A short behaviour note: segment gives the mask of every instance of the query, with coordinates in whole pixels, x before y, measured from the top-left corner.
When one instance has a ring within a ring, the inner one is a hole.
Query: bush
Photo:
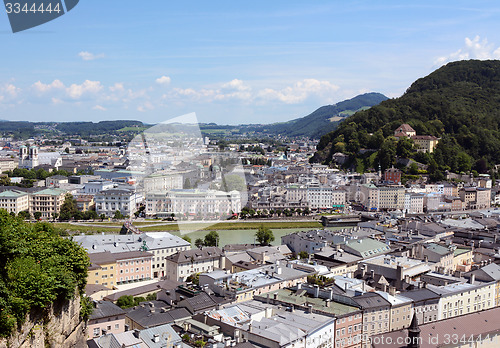
[[[13,217],[4,210],[0,210],[0,336],[6,337],[10,335],[15,326],[22,324],[28,312],[32,309],[44,310],[57,300],[71,299],[77,288],[82,296],[86,282],[89,259],[85,250],[71,240],[61,238],[51,224],[45,222],[32,224],[26,223],[19,217]]]

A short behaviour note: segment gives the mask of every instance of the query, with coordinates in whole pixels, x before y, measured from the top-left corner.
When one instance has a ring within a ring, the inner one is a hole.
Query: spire
[[[409,342],[407,346],[407,348],[419,348],[421,343],[420,336],[420,329],[418,326],[418,320],[416,314],[415,312],[408,330],[408,334]]]

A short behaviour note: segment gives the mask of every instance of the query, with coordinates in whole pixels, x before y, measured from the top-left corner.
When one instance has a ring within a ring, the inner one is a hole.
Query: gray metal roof
[[[89,318],[91,320],[104,318],[122,315],[125,314],[125,311],[113,303],[108,301],[98,301],[97,303],[96,301],[96,306]]]

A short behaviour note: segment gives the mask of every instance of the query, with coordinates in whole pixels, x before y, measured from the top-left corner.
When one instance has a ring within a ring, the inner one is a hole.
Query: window
[[[100,328],[94,328],[93,333],[95,338],[96,337],[100,335]]]

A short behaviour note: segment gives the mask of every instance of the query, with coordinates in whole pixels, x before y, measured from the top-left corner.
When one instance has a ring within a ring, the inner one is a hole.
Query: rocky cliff
[[[22,326],[18,328],[10,338],[0,340],[0,348],[26,348],[69,347],[73,348],[86,347],[85,323],[81,321],[79,316],[80,310],[80,296],[76,293],[74,299],[55,302],[50,308],[42,312],[33,310],[29,313],[26,320]]]

